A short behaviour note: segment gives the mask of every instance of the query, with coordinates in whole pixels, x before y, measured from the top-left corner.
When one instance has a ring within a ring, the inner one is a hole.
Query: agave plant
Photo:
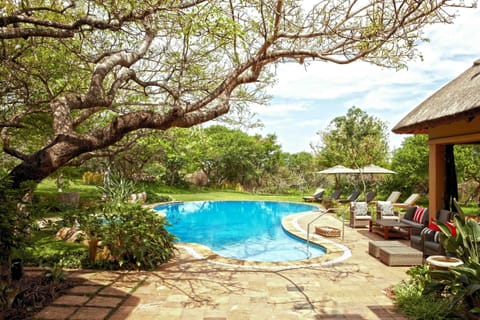
[[[456,235],[452,234],[451,230],[446,224],[438,223],[439,227],[442,231],[441,240],[442,245],[447,253],[463,260],[465,264],[445,270],[430,270],[431,282],[425,286],[425,293],[436,293],[442,296],[446,296],[451,298],[451,304],[450,311],[455,315],[460,315],[461,318],[477,318],[480,313],[480,264],[478,251],[480,239],[480,225],[474,220],[470,219],[466,219],[464,213],[456,201],[454,201],[458,214],[454,216],[454,222],[456,229]]]
[[[123,203],[127,202],[129,197],[134,191],[134,187],[135,187],[133,182],[124,178],[120,176],[113,176],[111,178],[106,186],[97,186],[103,193],[107,201],[113,204]]]
[[[454,223],[456,230],[456,235],[453,235],[450,228],[446,224],[438,222],[438,225],[442,233],[440,240],[442,245],[447,253],[461,259],[465,262],[479,262],[479,256],[480,226],[474,219],[466,219],[464,212],[455,200],[454,201],[455,206],[458,213],[454,217]]]

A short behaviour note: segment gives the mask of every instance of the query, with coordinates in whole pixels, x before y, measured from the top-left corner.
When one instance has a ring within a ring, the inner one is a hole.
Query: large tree
[[[3,0],[0,22],[0,65],[1,135],[4,152],[17,159],[19,163],[9,172],[15,188],[26,180],[40,181],[65,165],[120,141],[127,133],[144,128],[164,130],[173,127],[188,127],[220,117],[242,102],[263,100],[261,88],[269,81],[274,64],[290,60],[305,63],[315,60],[343,64],[361,60],[388,67],[402,67],[406,60],[416,56],[416,45],[420,39],[422,27],[427,24],[452,21],[445,8],[455,4],[449,1],[320,1],[307,7],[302,1],[233,1],[188,0],[184,1],[61,1],[51,2],[40,0],[13,2]]]
[[[428,0],[309,1],[308,8],[304,1],[284,0],[178,0],[166,1],[40,0],[20,1],[0,0],[0,122],[3,151],[18,162],[8,173],[14,190],[27,181],[38,182],[73,161],[78,162],[107,147],[118,143],[127,135],[141,129],[165,130],[172,127],[190,127],[222,116],[243,103],[264,101],[262,88],[272,82],[275,64],[290,61],[306,64],[314,60],[343,64],[361,60],[388,67],[402,67],[407,60],[417,55],[416,47],[426,24],[450,22],[454,18],[445,10],[455,2]],[[8,250],[2,245],[0,258],[4,275]],[[7,210],[2,210],[1,217],[13,214]],[[1,229],[2,237],[9,230]]]
[[[275,135],[268,135],[265,137],[258,135],[251,136],[237,129],[231,129],[221,126],[210,126],[204,130],[207,142],[201,156],[202,170],[207,174],[212,184],[221,185],[225,183],[238,184],[250,188],[258,187],[261,183],[261,178],[269,174],[276,172],[279,166],[281,153],[279,144],[277,144]]]
[[[392,190],[397,190],[402,192],[405,197],[414,192],[418,192],[424,194],[428,194],[428,177],[429,155],[428,144],[426,143],[428,139],[428,135],[415,135],[404,138],[401,147],[395,150],[392,157],[392,167],[396,172],[396,174],[390,177],[389,186]]]
[[[477,169],[480,168],[480,145],[454,145],[456,172],[458,176],[458,182],[462,184],[460,192],[460,201],[465,202],[477,201],[480,206],[480,171]]]
[[[379,119],[369,115],[364,111],[356,107],[351,107],[345,116],[340,116],[333,119],[325,130],[318,133],[321,139],[321,145],[317,147],[317,154],[320,164],[324,167],[328,167],[340,164],[349,167],[356,168],[360,168],[366,165],[373,164],[382,165],[386,163],[388,154],[387,132],[386,131],[387,127],[385,123]]]

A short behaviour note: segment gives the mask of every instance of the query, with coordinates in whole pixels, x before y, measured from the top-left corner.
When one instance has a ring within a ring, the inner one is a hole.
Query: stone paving
[[[380,236],[369,233],[367,229],[353,229],[345,225],[344,237],[331,238],[349,249],[351,254],[345,260],[330,264],[327,256],[321,263],[309,264],[292,268],[282,264],[276,267],[269,265],[265,269],[260,266],[239,265],[216,259],[215,255],[194,256],[182,246],[175,259],[152,272],[122,272],[82,270],[70,272],[70,277],[80,277],[86,280],[37,314],[34,319],[118,319],[216,320],[313,319],[407,319],[395,312],[392,300],[384,293],[388,287],[408,278],[405,272],[408,267],[389,267],[368,254],[368,240],[380,240]],[[314,225],[328,225],[342,229],[342,223],[332,216],[325,216]],[[306,228],[307,223],[318,213],[310,213],[297,220],[300,227]],[[314,238],[321,241],[320,237]]]

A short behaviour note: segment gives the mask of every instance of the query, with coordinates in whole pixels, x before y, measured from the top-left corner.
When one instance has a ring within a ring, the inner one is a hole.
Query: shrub
[[[410,319],[427,320],[437,320],[448,319],[449,300],[441,299],[431,294],[425,295],[419,294],[415,288],[408,284],[404,283],[404,284],[396,288],[396,303],[400,311]]]
[[[414,267],[407,271],[407,273],[411,279],[402,281],[393,288],[395,294],[394,299],[397,306],[401,311],[405,315],[410,319],[440,320],[449,318],[447,317],[451,301],[434,294],[425,294],[424,289],[430,280],[429,267],[425,265]]]
[[[63,282],[67,280],[67,275],[60,264],[56,264],[51,267],[48,267],[45,272],[45,278],[51,281],[56,284]]]
[[[102,185],[103,183],[103,175],[99,173],[95,172],[85,172],[82,177],[82,180],[84,184],[91,185]]]
[[[476,221],[467,219],[463,211],[455,200],[454,201],[458,214],[454,215],[454,222],[456,229],[456,234],[452,234],[447,225],[442,223],[438,224],[442,232],[440,240],[447,253],[462,260],[464,264],[444,270],[431,270],[431,276],[432,280],[426,287],[426,291],[450,297],[452,301],[450,308],[451,314],[459,314],[463,317],[472,317],[479,318],[480,312],[480,256],[479,252],[480,244],[480,227]]]
[[[22,259],[25,265],[50,266],[58,265],[65,268],[80,268],[87,255],[87,251],[85,246],[77,243],[72,243],[57,239],[54,236],[54,232],[49,230],[43,230],[41,231],[34,231],[28,244],[23,248],[14,251],[14,257]]]
[[[106,186],[97,186],[103,192],[105,199],[108,203],[119,204],[123,203],[128,201],[130,196],[134,191],[135,187],[133,182],[124,178],[120,176],[112,176]]]
[[[173,201],[172,197],[168,195],[161,195],[154,193],[148,193],[147,200],[149,203],[153,203],[166,202]]]
[[[479,253],[480,243],[480,227],[476,221],[470,219],[466,219],[465,215],[456,202],[458,214],[454,218],[456,230],[456,235],[452,234],[447,225],[439,223],[439,226],[442,232],[441,237],[441,242],[447,253],[463,260],[464,264],[444,270],[431,270],[432,281],[426,286],[426,291],[450,297],[452,300],[449,310],[451,314],[459,314],[463,317],[474,317],[478,318],[480,314],[480,257]]]
[[[104,207],[101,214],[97,215],[92,219],[80,219],[80,229],[95,230],[95,235],[108,250],[110,254],[109,260],[117,264],[121,269],[144,269],[149,270],[153,269],[158,265],[167,261],[174,255],[174,243],[175,237],[168,232],[165,228],[167,222],[165,218],[158,215],[154,212],[137,204],[118,204],[118,203]],[[102,225],[97,224],[101,219]],[[111,263],[106,264],[111,268]]]

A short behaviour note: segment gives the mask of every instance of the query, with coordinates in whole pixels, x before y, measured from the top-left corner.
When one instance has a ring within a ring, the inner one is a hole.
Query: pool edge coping
[[[228,267],[240,268],[263,269],[271,269],[276,270],[301,268],[323,266],[331,266],[350,258],[352,254],[349,248],[344,245],[327,238],[314,233],[310,233],[310,242],[325,248],[326,252],[325,255],[307,260],[299,260],[284,262],[262,262],[234,259],[221,256],[214,252],[207,246],[196,243],[192,243],[180,242],[176,244],[176,248],[184,250],[194,258],[207,261],[211,263]],[[304,228],[300,226],[299,219],[312,214],[318,214],[322,213],[322,208],[318,211],[308,211],[289,215],[283,218],[281,223],[284,230],[290,234],[306,241],[307,239],[307,232]]]

